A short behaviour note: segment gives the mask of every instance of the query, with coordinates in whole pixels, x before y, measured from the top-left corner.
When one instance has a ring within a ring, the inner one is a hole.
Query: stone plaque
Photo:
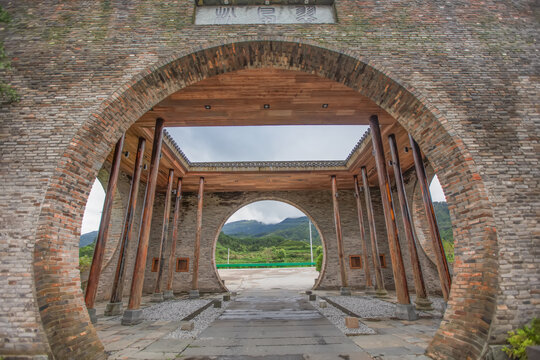
[[[241,24],[293,24],[314,23],[318,24],[327,23],[335,23],[335,18],[332,6],[328,5],[263,5],[259,6],[200,6],[196,8],[196,12],[195,25]]]

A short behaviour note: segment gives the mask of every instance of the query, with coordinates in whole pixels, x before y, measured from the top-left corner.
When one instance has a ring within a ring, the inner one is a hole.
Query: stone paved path
[[[192,342],[181,355],[185,358],[250,359],[350,359],[367,360],[372,358],[363,351],[324,317],[307,301],[307,297],[300,295],[296,291],[276,290],[253,290],[243,292],[211,326],[201,333],[198,339]]]
[[[165,337],[180,326],[181,321],[146,321],[130,328],[120,324],[121,317],[102,317],[106,302],[96,304],[99,320],[96,329],[111,359],[186,359],[289,360],[329,360],[336,359],[415,360],[428,359],[423,354],[440,323],[441,318],[425,318],[412,322],[385,319],[381,321],[362,320],[368,326],[376,331],[376,335],[346,337],[325,318],[318,314],[297,288],[286,290],[276,290],[284,284],[289,285],[298,274],[290,271],[279,271],[277,279],[271,282],[260,281],[263,275],[270,277],[276,272],[264,274],[257,272],[236,272],[227,281],[230,291],[240,291],[240,295],[231,303],[226,312],[196,339],[177,340]],[[316,291],[318,296],[338,295],[336,291]],[[143,307],[150,305],[150,297],[143,298]],[[389,301],[395,301],[395,294],[391,292]],[[311,275],[303,270],[306,279]]]

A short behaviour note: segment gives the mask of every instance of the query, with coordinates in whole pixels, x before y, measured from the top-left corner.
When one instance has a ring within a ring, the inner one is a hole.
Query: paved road
[[[297,267],[295,268],[266,268],[244,269],[219,269],[218,272],[222,280],[224,280],[229,291],[258,290],[284,289],[291,290],[308,290],[312,288],[319,274],[314,267]]]
[[[372,359],[315,309],[307,300],[307,296],[291,290],[246,290],[235,299],[221,316],[194,341],[188,347],[182,354],[182,358],[245,359],[285,360],[308,359],[322,359],[328,360],[337,359],[364,360]]]

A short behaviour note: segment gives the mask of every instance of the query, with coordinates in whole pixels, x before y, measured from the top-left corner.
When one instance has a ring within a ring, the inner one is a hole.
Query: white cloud
[[[227,221],[227,223],[241,220],[256,220],[268,224],[278,223],[287,218],[293,218],[305,216],[304,213],[295,207],[286,203],[272,200],[265,200],[249,204],[240,209],[231,216]]]
[[[99,225],[100,223],[102,210],[105,197],[105,192],[100,182],[96,179],[92,187],[85,210],[83,217],[81,232],[83,234],[93,231],[99,230]]]
[[[446,202],[445,194],[444,193],[437,176],[435,176],[432,181],[429,189],[432,197],[432,201],[442,202]]]

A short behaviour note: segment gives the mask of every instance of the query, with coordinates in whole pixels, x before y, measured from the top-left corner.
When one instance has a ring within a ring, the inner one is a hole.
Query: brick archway
[[[215,262],[215,255],[218,238],[221,231],[227,220],[236,212],[246,206],[260,201],[271,200],[285,203],[292,206],[301,211],[304,215],[308,217],[312,224],[320,235],[324,255],[328,254],[328,250],[324,235],[317,223],[317,222],[309,211],[295,202],[281,197],[255,196],[254,198],[244,202],[226,213],[222,218],[219,223],[220,224],[214,238],[212,250],[212,259],[216,276],[220,284],[224,290],[227,290],[217,270]],[[312,288],[315,289],[319,286],[325,274],[327,263],[327,256],[323,256],[323,261],[320,274]]]
[[[271,67],[309,72],[344,84],[372,100],[397,120],[418,142],[431,161],[447,194],[456,235],[456,254],[455,273],[449,306],[444,319],[428,350],[429,354],[442,358],[479,358],[486,347],[494,314],[497,283],[497,238],[492,213],[485,188],[471,156],[459,138],[453,138],[443,115],[429,105],[422,102],[423,96],[399,83],[397,76],[379,70],[365,59],[360,59],[342,52],[303,43],[285,41],[253,40],[194,50],[165,60],[143,72],[104,102],[99,112],[88,114],[88,121],[81,126],[57,166],[54,176],[50,179],[37,226],[34,265],[36,296],[42,321],[52,353],[58,358],[105,358],[103,348],[85,310],[77,266],[77,246],[82,214],[91,184],[109,151],[120,135],[147,110],[171,93],[205,78],[239,69]]]

